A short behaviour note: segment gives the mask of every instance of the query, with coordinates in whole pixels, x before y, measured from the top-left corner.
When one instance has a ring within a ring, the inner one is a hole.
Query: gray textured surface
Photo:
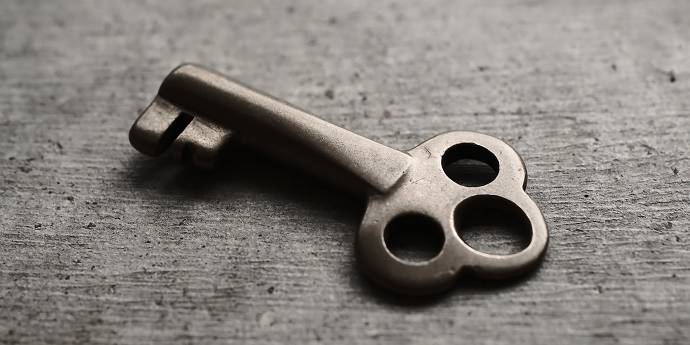
[[[545,344],[560,343],[687,344],[690,340],[690,236],[690,2],[684,1],[489,1],[370,2],[366,1],[288,2],[178,2],[4,1],[0,8],[0,343],[392,343]],[[217,171],[204,174],[179,167],[174,162],[145,159],[128,144],[127,132],[138,111],[150,101],[164,75],[182,60],[203,63],[299,105],[335,123],[396,148],[408,148],[437,133],[457,129],[480,131],[503,139],[515,146],[525,159],[530,175],[528,190],[541,206],[551,230],[551,244],[542,267],[527,279],[496,287],[468,281],[438,299],[409,306],[367,284],[357,271],[352,244],[361,212],[357,202],[271,163],[247,155],[232,158]]]

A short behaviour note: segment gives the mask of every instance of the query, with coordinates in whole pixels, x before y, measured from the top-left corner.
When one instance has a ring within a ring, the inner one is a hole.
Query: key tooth
[[[175,152],[177,156],[199,167],[209,169],[214,167],[221,149],[227,144],[232,136],[230,131],[195,116],[173,143],[172,148]]]
[[[160,97],[156,97],[152,103],[143,111],[132,127],[129,133],[130,142],[136,149],[145,154],[152,156],[157,156],[164,152],[172,143],[175,138],[180,134],[191,120],[191,116],[184,114],[176,107],[171,103]]]

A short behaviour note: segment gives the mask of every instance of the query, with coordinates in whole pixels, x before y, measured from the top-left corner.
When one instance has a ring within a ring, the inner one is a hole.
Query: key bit
[[[130,131],[130,142],[137,150],[148,155],[155,156],[159,155],[171,146],[176,155],[183,159],[203,168],[213,168],[220,151],[228,142],[231,137],[231,131],[216,124],[202,117],[196,116],[167,100],[165,95],[170,94],[169,88],[175,88],[175,83],[171,82],[169,77],[162,85],[159,94],[149,106],[144,111],[137,120]]]
[[[473,132],[450,132],[433,137],[405,153],[370,140],[332,124],[295,107],[200,66],[185,64],[172,71],[164,80],[156,97],[135,122],[130,132],[130,141],[135,148],[148,155],[159,155],[170,147],[181,157],[203,167],[211,167],[224,146],[230,142],[248,146],[273,158],[299,167],[364,197],[368,203],[357,237],[357,256],[363,271],[374,281],[399,293],[422,294],[437,292],[449,288],[462,272],[470,270],[483,277],[500,279],[515,276],[535,267],[545,251],[548,240],[548,231],[539,208],[524,191],[527,178],[524,162],[514,149],[496,138]],[[484,253],[471,248],[459,237],[457,230],[476,208],[485,206],[505,209],[514,215],[531,230],[531,239],[526,248],[516,254],[500,255]],[[410,216],[420,217],[430,221],[413,229],[429,235],[432,227],[438,228],[443,238],[441,248],[433,258],[420,262],[413,262],[396,257],[387,246],[391,224]],[[449,161],[457,158],[471,158],[487,161],[497,172],[494,178],[478,186],[467,186],[452,180],[444,170]]]

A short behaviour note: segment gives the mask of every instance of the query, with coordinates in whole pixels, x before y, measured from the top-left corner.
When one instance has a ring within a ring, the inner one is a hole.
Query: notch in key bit
[[[139,151],[147,155],[154,156],[160,155],[170,147],[176,157],[203,168],[213,168],[221,150],[229,141],[232,135],[231,131],[201,117],[186,109],[180,104],[175,104],[173,100],[180,98],[174,95],[185,94],[185,83],[175,76],[173,71],[163,82],[156,97],[134,123],[129,133],[130,143]]]

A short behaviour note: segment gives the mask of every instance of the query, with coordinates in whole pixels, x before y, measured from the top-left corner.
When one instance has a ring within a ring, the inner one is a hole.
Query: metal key
[[[176,152],[202,166],[211,166],[220,149],[229,142],[247,145],[274,158],[305,169],[339,184],[345,189],[366,197],[368,204],[360,226],[356,242],[358,262],[369,278],[383,286],[401,293],[422,294],[437,292],[452,286],[462,271],[469,270],[482,277],[502,279],[514,276],[535,267],[547,247],[548,230],[539,208],[525,192],[526,172],[522,159],[509,145],[495,138],[478,133],[459,131],[441,134],[406,152],[401,152],[353,133],[207,69],[186,63],[172,71],[164,80],[155,99],[135,122],[130,132],[130,141],[134,147],[145,154],[158,155],[171,145]],[[462,226],[464,217],[476,211],[477,207],[491,207],[509,210],[531,230],[531,239],[526,248],[515,254],[497,255],[480,252],[467,245],[455,230]],[[411,229],[431,234],[432,228],[440,229],[442,240],[441,251],[431,259],[419,262],[399,258],[388,248],[389,224],[409,216],[424,218],[429,226]],[[485,161],[497,171],[495,179],[481,186],[465,186],[455,182],[444,171],[444,165],[459,158],[470,158]]]

